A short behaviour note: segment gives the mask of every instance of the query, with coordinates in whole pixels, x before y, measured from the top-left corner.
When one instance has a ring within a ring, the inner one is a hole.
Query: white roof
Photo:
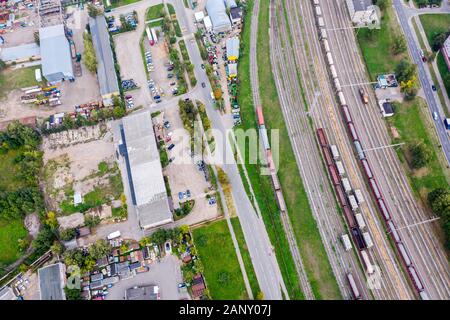
[[[19,46],[0,49],[0,58],[4,61],[11,61],[18,60],[27,59],[31,57],[36,57],[40,56],[40,50],[39,46],[35,43],[33,41],[33,43],[21,45]]]
[[[209,16],[205,16],[203,20],[205,27],[207,30],[212,28],[212,24],[211,20]]]
[[[240,42],[238,37],[234,37],[232,38],[227,39],[226,44],[226,50],[227,56],[228,58],[233,57],[239,58],[239,50]]]
[[[201,22],[204,18],[204,12],[202,11],[198,11],[200,12],[195,12],[195,18],[197,22]]]
[[[233,63],[235,64],[228,64],[229,71],[229,75],[232,76],[236,76],[237,74],[237,63]]]
[[[205,8],[209,15],[213,26],[215,30],[221,30],[225,28],[227,29],[231,28],[231,22],[226,12],[225,4],[224,4],[223,0],[208,0],[206,4]]]

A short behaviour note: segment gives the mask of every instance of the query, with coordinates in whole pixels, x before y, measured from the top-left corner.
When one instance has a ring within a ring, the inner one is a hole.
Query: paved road
[[[227,163],[222,165],[223,170],[227,173],[229,179],[232,187],[232,193],[245,238],[260,287],[266,299],[274,300],[278,300],[282,299],[282,290],[286,298],[288,296],[275,255],[272,251],[272,247],[262,219],[258,217],[246,193],[229,143],[226,141],[222,146],[218,145],[215,151],[223,155],[221,159],[227,158]],[[202,61],[194,36],[195,28],[193,24],[194,17],[192,11],[185,9],[182,0],[174,0],[169,3],[173,3],[181,29],[185,28],[184,37],[186,41],[187,49],[194,67],[194,71],[199,84],[205,81],[206,87],[202,88],[198,85],[194,90],[198,98],[206,103],[206,109],[208,116],[212,123],[213,128],[218,130],[223,137],[215,137],[217,141],[222,141],[224,137],[228,137],[227,131],[230,127],[225,127],[223,123],[224,117],[231,117],[231,115],[221,116],[219,111],[216,110],[210,95],[211,89],[206,73],[201,67]],[[224,123],[230,123],[229,120]]]
[[[419,77],[431,115],[432,117],[434,112],[438,113],[438,118],[434,123],[443,151],[448,163],[450,164],[450,141],[448,133],[444,125],[443,120],[446,118],[436,92],[432,91],[431,86],[433,83],[428,69],[424,65],[421,59],[420,52],[420,46],[417,42],[416,37],[412,36],[414,32],[409,23],[411,12],[408,16],[402,0],[394,0],[393,4],[398,16],[401,26],[406,37],[410,53],[414,62],[418,67],[418,73]],[[441,9],[447,13],[446,8]],[[432,12],[436,12],[434,9]]]
[[[430,297],[437,299],[449,299],[450,271],[445,251],[436,236],[433,224],[423,224],[412,227],[406,227],[421,222],[429,218],[428,214],[414,196],[402,166],[393,148],[387,148],[365,153],[371,166],[385,200],[386,204],[390,211],[392,219],[398,228],[402,228],[399,232],[405,245]],[[345,86],[343,91],[362,144],[365,149],[374,148],[390,144],[391,140],[387,132],[384,119],[380,116],[379,109],[372,89],[370,85],[361,86],[368,92],[370,97],[368,106],[362,103],[358,92],[359,86]],[[368,82],[365,65],[360,55],[353,29],[346,29],[336,32],[329,32],[329,41],[341,85],[347,84]],[[350,22],[344,1],[327,2],[322,0],[322,10],[327,28],[348,28]],[[370,212],[377,227],[383,229],[381,218]],[[396,265],[399,261],[389,253],[388,257],[382,257],[382,262],[387,259]],[[402,290],[404,298],[409,297],[411,291],[398,285]],[[400,274],[398,281],[405,282]],[[368,197],[371,198],[371,194],[367,193]],[[385,241],[385,236],[381,239]]]

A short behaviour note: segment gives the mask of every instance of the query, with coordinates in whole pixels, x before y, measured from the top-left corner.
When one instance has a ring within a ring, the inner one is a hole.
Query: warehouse
[[[231,22],[227,14],[225,5],[223,0],[208,0],[206,4],[205,8],[211,20],[213,28],[213,31],[217,33],[230,31],[232,27]]]
[[[56,263],[42,268],[38,270],[39,288],[40,296],[40,300],[65,300],[65,296],[63,288],[65,287],[65,268],[64,264],[60,263]]]
[[[0,59],[7,63],[16,63],[29,62],[31,59],[36,60],[40,60],[40,49],[38,45],[33,42],[33,43],[21,45],[19,46],[6,48],[2,49],[0,47]]]
[[[43,76],[51,83],[56,83],[65,80],[73,80],[74,78],[70,48],[69,43],[65,35],[64,25],[60,24],[60,25],[51,26],[39,29],[40,47]]]
[[[89,24],[97,61],[97,74],[101,95],[103,100],[103,104],[107,106],[112,105],[113,101],[113,96],[120,95],[113,55],[110,43],[110,39],[105,18],[102,16],[98,16],[95,18],[89,18]]]
[[[130,186],[132,201],[136,209],[140,225],[144,229],[156,227],[173,221],[169,205],[159,154],[151,121],[151,115],[149,111],[139,113],[130,115],[122,119],[121,132],[121,137],[122,143],[119,147],[120,154],[124,156],[128,173],[128,178]]]

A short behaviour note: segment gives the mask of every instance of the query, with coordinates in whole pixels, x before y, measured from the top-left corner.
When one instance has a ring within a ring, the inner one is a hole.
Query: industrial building
[[[42,63],[42,73],[49,83],[57,83],[61,81],[74,79],[74,75],[71,56],[70,46],[65,34],[64,26],[63,24],[41,28],[39,30],[40,48]]]
[[[206,4],[205,8],[211,20],[213,29],[212,30],[216,33],[231,31],[232,27],[231,22],[229,17],[227,14],[225,4],[223,0],[208,0]]]
[[[62,263],[57,263],[39,269],[38,273],[40,300],[66,300],[64,291],[65,283],[65,265]]]
[[[442,53],[445,61],[447,65],[448,71],[450,71],[450,36],[449,36],[444,43],[441,50]]]
[[[374,6],[372,0],[346,0],[351,20],[355,25],[360,26],[366,26],[372,24],[378,24],[380,18],[378,15],[378,11],[376,6]]]
[[[113,96],[118,96],[120,92],[115,67],[108,29],[105,18],[102,16],[98,16],[95,18],[89,18],[89,25],[97,60],[97,75],[101,94],[104,106],[110,106],[113,102]]]
[[[34,42],[32,43],[26,44],[13,47],[5,48],[0,48],[0,59],[4,61],[4,62],[8,64],[13,63],[18,63],[27,62],[31,59],[36,60],[40,60],[40,47]]]
[[[159,226],[173,221],[172,214],[169,207],[169,203],[165,185],[159,153],[152,125],[150,111],[140,112],[123,118],[120,126],[121,136],[121,143],[119,146],[119,152],[125,159],[126,166],[130,187],[132,202],[135,207],[137,213],[141,228],[147,229]]]

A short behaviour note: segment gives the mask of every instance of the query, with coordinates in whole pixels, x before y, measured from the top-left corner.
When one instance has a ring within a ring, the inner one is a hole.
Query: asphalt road
[[[227,162],[221,166],[227,174],[232,187],[232,193],[245,238],[260,287],[266,299],[273,300],[282,300],[282,290],[287,298],[288,296],[275,255],[272,250],[272,247],[262,219],[258,217],[245,191],[234,157],[231,147],[227,139],[225,143],[216,147],[216,152],[227,156]],[[183,33],[189,55],[194,67],[195,75],[198,81],[198,85],[194,88],[195,98],[199,99],[205,103],[208,116],[211,121],[213,128],[219,131],[222,136],[221,138],[228,137],[228,130],[231,129],[224,126],[224,117],[231,117],[231,115],[223,116],[215,108],[210,94],[212,90],[205,72],[201,67],[202,61],[198,47],[194,37],[195,28],[193,24],[194,17],[192,11],[185,9],[182,0],[167,1],[173,4],[175,9],[180,26],[184,33]],[[207,85],[204,89],[199,86],[203,82]],[[225,139],[216,138],[217,142]],[[224,156],[218,158],[224,159]]]
[[[439,118],[434,123],[440,142],[442,146],[442,150],[447,160],[448,164],[450,164],[450,141],[449,136],[444,124],[445,115],[436,93],[431,88],[433,83],[429,71],[425,67],[421,59],[420,50],[420,46],[413,34],[413,31],[409,23],[409,19],[406,14],[404,5],[402,0],[394,0],[393,4],[398,16],[401,26],[406,37],[411,56],[414,62],[418,67],[418,73],[419,77],[429,109],[431,116],[436,112]]]

